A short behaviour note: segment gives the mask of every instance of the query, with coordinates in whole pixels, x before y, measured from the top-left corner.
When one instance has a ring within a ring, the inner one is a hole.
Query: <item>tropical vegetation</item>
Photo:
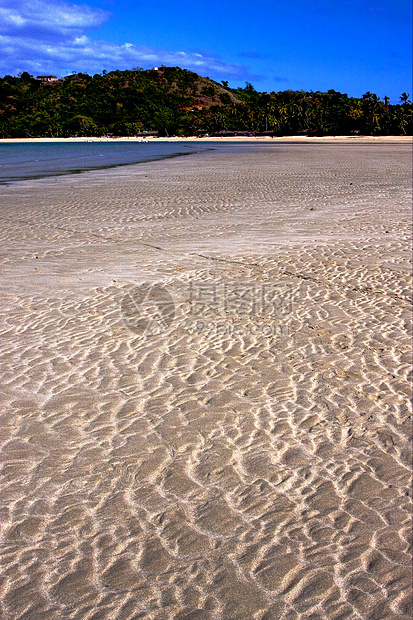
[[[413,106],[407,93],[402,93],[399,104],[391,104],[387,95],[382,98],[368,91],[360,99],[332,90],[324,92],[303,91],[259,92],[248,82],[244,88],[229,88],[227,80],[219,83],[185,69],[163,66],[158,69],[146,70],[139,68],[123,71],[118,70],[94,75],[79,73],[51,82],[44,83],[25,72],[16,77],[8,75],[0,79],[0,136],[4,138],[122,135],[127,136],[142,135],[146,132],[154,132],[161,136],[168,135],[183,136],[230,133],[286,135],[304,134],[311,135],[413,135]]]

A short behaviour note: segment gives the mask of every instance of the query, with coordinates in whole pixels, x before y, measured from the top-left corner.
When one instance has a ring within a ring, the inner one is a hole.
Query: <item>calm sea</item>
[[[132,142],[128,143],[106,142],[99,143],[95,142],[74,143],[55,142],[51,143],[24,143],[0,144],[0,185],[8,184],[18,181],[53,176],[78,173],[96,169],[107,168],[156,160],[199,152],[213,148],[211,144],[201,144],[197,142],[173,143],[149,143]]]

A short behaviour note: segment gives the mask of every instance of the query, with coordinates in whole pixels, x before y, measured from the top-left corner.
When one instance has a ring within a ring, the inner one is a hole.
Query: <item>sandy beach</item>
[[[411,139],[300,140],[295,144],[267,146],[238,153],[212,152],[68,176],[42,179],[1,187],[2,348],[2,500],[1,617],[7,620],[136,620],[394,620],[411,618],[411,285]]]
[[[200,143],[209,142],[246,142],[252,143],[256,142],[271,143],[284,142],[309,143],[350,143],[354,144],[367,143],[399,143],[412,144],[412,136],[322,136],[318,137],[297,135],[289,136],[272,137],[268,136],[234,136],[214,137],[210,136],[200,137],[196,136],[180,137],[175,136],[167,137],[154,137],[149,135],[145,137],[122,136],[114,137],[101,136],[103,137],[81,137],[59,138],[0,138],[0,144],[27,143],[42,143],[65,142],[69,143],[84,142],[140,142],[144,141],[153,142],[178,142],[199,141]]]

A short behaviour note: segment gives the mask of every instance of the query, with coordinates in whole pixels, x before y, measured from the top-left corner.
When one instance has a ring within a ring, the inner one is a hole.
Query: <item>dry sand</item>
[[[167,137],[155,137],[151,136],[143,137],[129,137],[125,136],[115,137],[81,137],[59,138],[48,138],[44,137],[36,138],[1,138],[0,143],[8,144],[19,143],[42,143],[65,142],[69,143],[84,142],[140,142],[145,141],[157,143],[160,142],[181,142],[194,141],[202,143],[205,142],[245,142],[253,143],[257,142],[272,143],[283,142],[328,144],[329,143],[343,143],[362,144],[366,143],[375,144],[381,143],[385,144],[394,143],[412,144],[412,136],[323,136],[319,137],[309,136],[294,136],[271,137],[269,136],[244,136],[204,137],[200,138],[197,136],[179,137],[175,136]]]
[[[3,403],[1,416],[3,476],[2,509],[2,619],[24,619],[324,620],[410,618],[411,557],[410,538],[410,346],[410,145],[383,143],[366,145],[293,145],[248,149],[242,154],[210,153],[67,177],[24,182],[1,189]]]

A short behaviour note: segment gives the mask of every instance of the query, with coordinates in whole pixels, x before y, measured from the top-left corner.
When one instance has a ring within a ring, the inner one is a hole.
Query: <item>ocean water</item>
[[[206,150],[212,148],[210,144],[201,144],[197,142],[173,143],[157,142],[84,142],[78,143],[55,142],[51,143],[0,143],[0,185],[13,183],[17,181],[34,179],[51,176],[80,173],[86,171],[138,163],[185,155]]]

